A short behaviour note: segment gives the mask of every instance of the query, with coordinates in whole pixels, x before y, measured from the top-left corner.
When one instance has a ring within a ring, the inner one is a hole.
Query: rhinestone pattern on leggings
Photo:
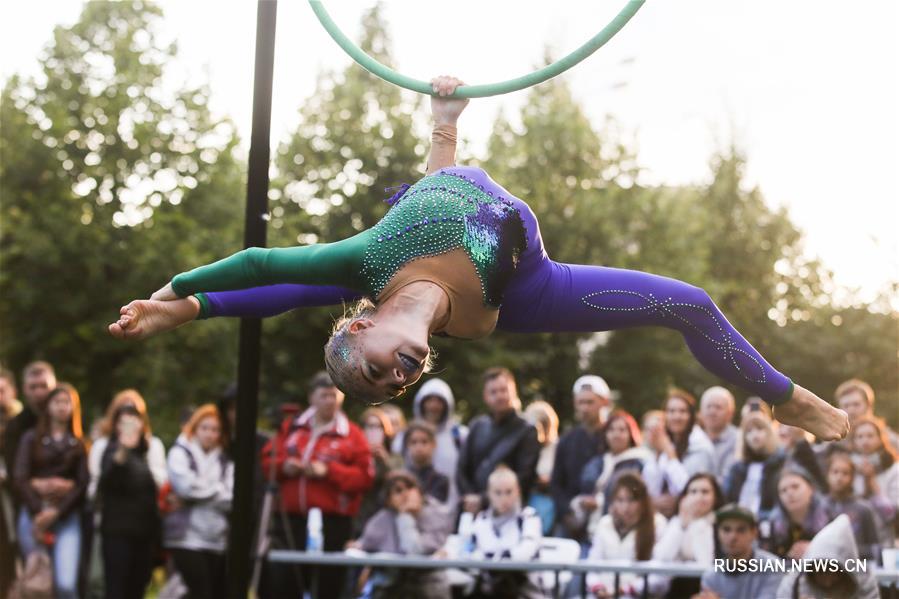
[[[717,317],[708,307],[693,303],[673,301],[672,297],[658,298],[652,293],[645,295],[636,291],[621,289],[613,289],[591,293],[581,299],[587,306],[601,311],[624,312],[641,312],[663,319],[677,319],[714,345],[741,376],[754,383],[766,383],[766,376],[764,367],[753,355],[737,346],[729,329],[722,324]],[[691,311],[698,311],[713,321],[722,338],[717,339],[711,336],[708,328],[700,327],[691,320],[687,313]],[[758,369],[758,374],[753,376],[745,371],[736,360],[736,353],[748,358]],[[646,303],[641,306],[624,306],[615,304],[615,299],[638,298]]]

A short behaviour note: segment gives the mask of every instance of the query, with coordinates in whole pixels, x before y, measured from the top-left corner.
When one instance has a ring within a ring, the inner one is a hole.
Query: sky
[[[710,180],[709,160],[715,151],[734,143],[747,155],[747,184],[759,187],[772,207],[785,207],[806,236],[806,250],[834,271],[837,281],[871,296],[889,280],[899,280],[899,14],[899,3],[883,0],[833,1],[648,0],[631,22],[596,54],[563,75],[597,128],[611,116],[620,135],[632,144],[651,184],[698,184]],[[428,2],[385,0],[397,70],[420,79],[451,73],[470,83],[493,82],[530,72],[542,59],[546,47],[560,57],[593,36],[624,4],[624,0],[562,0],[552,4],[530,0]],[[175,77],[210,81],[213,111],[233,118],[246,145],[250,136],[256,4],[252,0],[164,2],[163,36],[178,41],[180,56]],[[316,76],[322,69],[343,70],[351,60],[331,41],[304,0],[280,0],[272,114],[272,146],[285,139],[298,120],[297,109],[314,90]],[[83,5],[77,0],[30,0],[0,7],[0,78],[37,72],[39,52],[52,37],[53,26],[74,24]],[[474,154],[482,156],[491,125],[500,109],[513,118],[527,95],[524,91],[493,98],[474,100],[460,120],[460,132],[471,141]],[[325,2],[334,21],[352,38],[357,38],[360,15],[373,1]]]

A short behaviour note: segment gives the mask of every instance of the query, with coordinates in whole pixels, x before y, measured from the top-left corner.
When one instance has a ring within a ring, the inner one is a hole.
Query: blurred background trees
[[[18,371],[30,359],[48,358],[82,393],[88,415],[97,416],[116,389],[137,387],[153,405],[155,426],[168,438],[174,435],[182,406],[213,400],[235,374],[237,322],[222,319],[199,323],[143,343],[125,345],[106,336],[105,327],[127,299],[146,296],[174,274],[240,249],[246,174],[233,124],[210,115],[208,87],[178,85],[166,75],[178,48],[157,42],[162,10],[149,3],[87,3],[78,24],[57,28],[41,59],[43,74],[35,79],[10,78],[0,97],[0,362]],[[898,317],[885,297],[866,304],[837,288],[825,267],[805,257],[801,234],[786,212],[771,209],[758,190],[746,187],[740,149],[728,146],[711,158],[709,182],[683,187],[641,186],[639,157],[610,123],[592,124],[562,78],[529,90],[518,124],[498,114],[482,164],[497,181],[534,207],[548,249],[556,260],[638,269],[682,279],[705,288],[731,320],[774,365],[826,398],[845,377],[858,376],[874,384],[882,413],[899,422]],[[341,72],[322,72],[314,95],[299,102],[300,123],[275,152],[270,196],[270,245],[307,244],[341,239],[373,225],[387,209],[385,188],[422,177],[428,144],[427,103],[352,66]],[[607,334],[497,335],[472,344],[437,339],[440,375],[454,386],[462,413],[480,412],[480,372],[499,363],[516,371],[525,400],[540,396],[554,403],[564,420],[570,418],[570,385],[585,370],[603,375],[620,394],[622,406],[638,413],[658,405],[666,386],[677,385],[696,393],[719,381],[696,364],[678,334],[657,328]],[[265,322],[263,346],[263,406],[302,399],[305,379],[322,366],[321,349],[337,307],[293,312]],[[389,31],[376,6],[362,19],[361,46],[387,65],[391,63]],[[461,144],[460,159],[478,164]]]

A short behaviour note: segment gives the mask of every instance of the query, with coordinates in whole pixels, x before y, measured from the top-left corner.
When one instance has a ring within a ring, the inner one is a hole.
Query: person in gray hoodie
[[[468,434],[468,428],[456,421],[455,414],[455,399],[450,386],[440,378],[431,378],[420,387],[414,398],[413,409],[414,418],[424,420],[436,428],[436,448],[433,455],[433,466],[436,471],[449,477],[449,494],[446,504],[455,507],[459,498],[456,477],[459,454]],[[396,453],[402,453],[405,431],[394,438],[392,450]]]
[[[220,413],[214,404],[205,404],[195,411],[170,450],[168,456],[168,475],[177,508],[164,519],[163,544],[173,555],[175,566],[187,585],[191,599],[215,599],[225,596],[225,553],[228,531],[228,521],[233,492],[233,463],[227,458],[222,445]]]
[[[811,541],[804,556],[805,560],[832,560],[840,567],[838,572],[825,571],[805,572],[796,569],[785,577],[778,588],[777,597],[785,599],[822,599],[834,597],[849,599],[875,599],[880,597],[879,589],[871,568],[862,569],[854,560],[858,560],[859,556],[849,518],[844,514],[839,516],[819,532]],[[831,570],[829,561],[828,566],[818,570]]]

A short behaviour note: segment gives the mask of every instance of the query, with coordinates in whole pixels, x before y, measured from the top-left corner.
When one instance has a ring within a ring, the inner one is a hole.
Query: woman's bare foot
[[[138,340],[147,338],[156,334],[176,328],[195,319],[199,313],[200,307],[199,301],[193,297],[171,301],[136,300],[121,308],[119,320],[109,325],[108,330],[111,335],[119,339]]]
[[[803,429],[813,434],[818,441],[834,441],[842,439],[847,436],[850,429],[849,419],[846,412],[831,405],[811,392],[798,385],[794,385],[794,389],[791,399],[780,405],[774,406],[773,411],[775,419],[783,423]]]

